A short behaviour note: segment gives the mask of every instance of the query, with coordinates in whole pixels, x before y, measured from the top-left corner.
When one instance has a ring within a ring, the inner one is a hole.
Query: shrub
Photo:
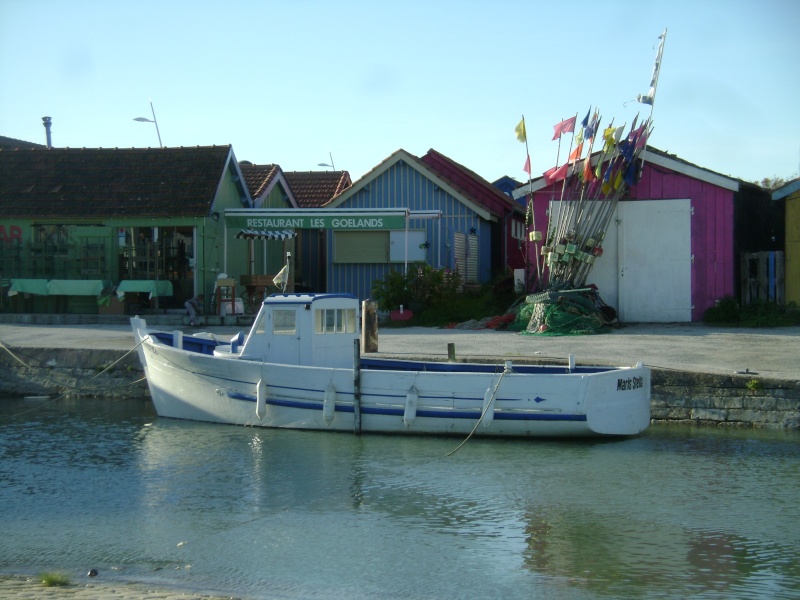
[[[734,297],[728,296],[717,301],[716,305],[706,310],[703,317],[704,322],[717,324],[722,323],[734,323],[739,321],[739,307],[738,303]]]
[[[47,572],[40,575],[43,587],[62,587],[69,586],[71,582],[69,576],[63,573]]]

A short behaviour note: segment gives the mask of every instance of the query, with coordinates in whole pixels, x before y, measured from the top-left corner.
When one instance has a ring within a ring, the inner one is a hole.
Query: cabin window
[[[352,333],[356,332],[356,309],[318,309],[315,314],[315,332],[319,334],[338,333]]]
[[[296,310],[273,310],[273,333],[278,334],[294,334],[296,331]]]
[[[266,313],[261,312],[263,313],[259,314],[253,330],[256,335],[261,334],[266,334],[265,320],[266,321],[265,317]]]

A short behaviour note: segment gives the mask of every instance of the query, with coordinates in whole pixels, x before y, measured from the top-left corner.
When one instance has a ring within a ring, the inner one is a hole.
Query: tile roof
[[[3,136],[0,136],[0,149],[5,149],[34,148],[46,148],[45,144],[39,144],[16,139]]]
[[[264,191],[268,189],[275,178],[277,177],[281,170],[279,166],[274,164],[260,165],[256,165],[245,161],[241,161],[239,166],[252,199],[258,198]]]
[[[234,161],[231,146],[207,146],[205,147],[106,149],[38,148],[21,150],[0,150],[0,218],[70,218],[81,219],[121,217],[207,216],[229,160]]]
[[[319,208],[325,205],[334,197],[351,186],[352,182],[349,173],[345,171],[319,171],[299,172],[284,172],[284,174],[298,203],[301,208]]]

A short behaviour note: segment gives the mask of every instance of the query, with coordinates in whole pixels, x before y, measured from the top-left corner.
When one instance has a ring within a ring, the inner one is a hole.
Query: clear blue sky
[[[648,89],[659,35],[668,29],[654,112],[653,145],[705,168],[746,180],[796,176],[800,164],[800,35],[800,2],[789,0],[596,1],[536,2],[531,0],[453,1],[230,0],[223,2],[168,0],[0,0],[0,135],[40,143],[46,141],[41,116],[53,117],[52,140],[57,147],[143,147],[159,145],[154,125],[132,121],[135,116],[151,117],[149,99],[153,102],[164,146],[231,145],[238,160],[278,164],[285,170],[320,170],[318,163],[331,161],[357,179],[400,147],[419,156],[432,147],[492,181],[506,174],[524,181],[525,147],[514,137],[514,127],[525,114],[534,176],[552,166],[557,158],[552,126],[561,119],[598,107],[604,123],[629,124],[638,110],[647,115],[649,108],[631,100]]]

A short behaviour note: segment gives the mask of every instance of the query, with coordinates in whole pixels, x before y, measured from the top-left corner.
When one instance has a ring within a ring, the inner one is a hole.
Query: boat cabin
[[[359,300],[348,294],[290,294],[281,293],[271,295],[265,299],[242,349],[241,356],[242,360],[257,360],[273,363],[311,366],[353,368],[354,344],[360,337],[358,313]]]

